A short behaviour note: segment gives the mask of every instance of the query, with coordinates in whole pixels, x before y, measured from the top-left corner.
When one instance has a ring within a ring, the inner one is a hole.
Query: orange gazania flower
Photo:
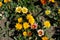
[[[32,35],[32,32],[29,32],[27,33],[29,37],[30,36]]]
[[[37,29],[38,25],[37,23],[33,23],[35,24],[31,25],[31,29]]]
[[[46,4],[46,0],[40,0],[41,4],[45,5]]]

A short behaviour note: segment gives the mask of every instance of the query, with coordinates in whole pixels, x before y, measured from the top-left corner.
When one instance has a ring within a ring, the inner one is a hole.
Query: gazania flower
[[[29,37],[30,36],[32,35],[32,32],[29,32],[27,33]]]
[[[33,25],[35,23],[35,19],[33,18],[28,20],[31,25]]]
[[[43,38],[42,36],[42,40],[48,40],[48,37],[44,36]]]
[[[23,7],[22,9],[22,13],[23,13],[27,14],[28,10],[26,7]]]
[[[54,0],[50,0],[48,1],[54,3],[56,1]]]
[[[37,29],[38,25],[37,23],[33,23],[35,24],[31,25],[31,29]]]
[[[12,0],[4,0],[4,3],[7,3],[11,1]]]
[[[26,18],[28,19],[28,20],[33,18],[34,17],[30,14],[27,14]]]
[[[27,32],[25,30],[23,33],[23,36],[27,36]]]
[[[40,37],[44,35],[44,31],[40,29],[36,32],[38,32],[38,36],[40,36]]]
[[[16,23],[15,27],[17,31],[18,30],[21,30],[22,28],[22,24]]]
[[[46,4],[46,0],[40,0],[40,1],[44,6]]]
[[[58,14],[60,14],[60,9],[58,9]]]
[[[28,29],[29,27],[29,23],[25,22],[23,24],[24,29]]]
[[[31,14],[27,14],[26,18],[27,18],[29,23],[32,25],[35,23],[35,20]]]
[[[2,6],[2,2],[0,2],[0,8]]]
[[[45,14],[48,15],[52,12],[49,10],[45,10]]]
[[[44,27],[46,28],[50,28],[50,25],[51,27],[50,21],[44,21]]]
[[[21,21],[22,23],[22,18],[21,17],[19,18],[18,19],[19,24]]]
[[[21,13],[21,8],[22,10],[21,6],[17,7],[16,7],[15,11],[19,13]]]

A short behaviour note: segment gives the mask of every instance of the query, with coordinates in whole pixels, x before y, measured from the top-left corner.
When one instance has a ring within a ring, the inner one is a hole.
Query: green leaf
[[[4,15],[5,17],[9,17],[9,16],[8,12],[5,12]]]

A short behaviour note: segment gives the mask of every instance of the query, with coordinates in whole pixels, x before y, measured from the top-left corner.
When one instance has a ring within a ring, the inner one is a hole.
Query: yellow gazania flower
[[[25,22],[23,24],[24,29],[28,29],[29,27],[29,23]]]
[[[22,18],[18,18],[18,21],[19,23],[22,22]]]
[[[60,14],[60,9],[58,9],[58,14]]]
[[[46,37],[42,37],[42,40],[48,40],[48,37],[44,36]]]
[[[12,0],[4,0],[4,3],[7,3],[11,1]]]
[[[45,13],[47,15],[48,15],[52,12],[50,10],[46,10]]]
[[[33,18],[34,17],[30,14],[27,14],[26,18],[28,19],[28,20]]]
[[[0,2],[0,8],[2,6],[2,2]]]
[[[22,13],[25,13],[25,15],[28,11],[29,10],[25,7],[22,8]]]
[[[35,20],[31,14],[27,14],[26,18],[27,18],[30,24],[33,25],[35,22]]]
[[[25,30],[23,33],[23,36],[27,36],[27,32]]]
[[[49,21],[44,21],[44,27],[49,28],[50,28],[51,25]]]
[[[55,0],[49,0],[49,2],[53,2],[54,4]]]
[[[15,27],[17,31],[18,30],[21,30],[22,28],[22,24],[16,23]]]
[[[20,5],[18,8],[17,6],[15,11],[19,13],[21,13],[22,10],[20,9],[22,9]]]
[[[34,18],[32,19],[30,19],[28,20],[31,25],[33,25],[35,22]]]

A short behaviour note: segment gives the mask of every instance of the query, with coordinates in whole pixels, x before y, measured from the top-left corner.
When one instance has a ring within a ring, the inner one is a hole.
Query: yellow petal
[[[22,13],[23,13],[27,14],[28,10],[26,7],[23,7],[22,9]]]
[[[0,2],[0,8],[2,6],[2,2]]]

